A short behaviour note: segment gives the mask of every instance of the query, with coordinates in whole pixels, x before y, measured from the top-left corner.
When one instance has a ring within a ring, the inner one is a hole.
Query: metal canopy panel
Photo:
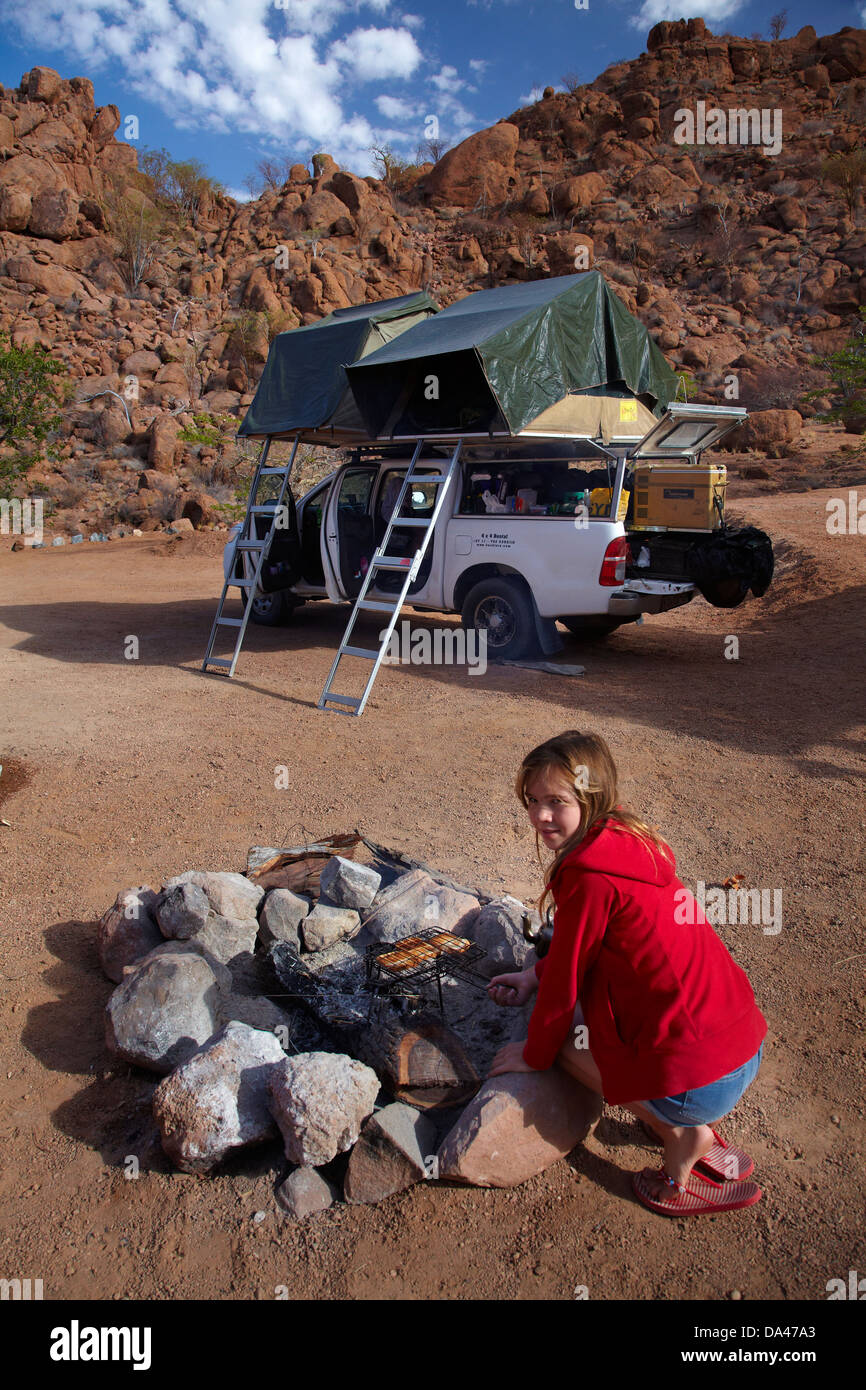
[[[688,453],[696,454],[712,446],[723,436],[746,419],[748,413],[744,408],[671,403],[664,416],[648,433],[633,452],[633,457],[680,457]]]
[[[344,366],[378,347],[437,312],[436,303],[423,291],[376,303],[352,306],[335,311],[318,323],[280,334],[274,339],[256,394],[238,431],[240,436],[282,436],[301,433],[304,438],[321,434],[322,442],[339,443],[369,437],[348,390]]]
[[[580,274],[530,282],[470,294],[347,369],[349,383],[372,438],[469,430],[502,430],[516,436],[549,409],[577,392],[635,396],[655,414],[675,396],[677,380],[644,326],[625,307],[596,270]]]

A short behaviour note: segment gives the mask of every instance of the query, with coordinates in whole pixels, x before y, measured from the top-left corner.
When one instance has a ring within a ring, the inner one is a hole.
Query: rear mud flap
[[[537,642],[539,652],[546,657],[557,653],[563,650],[565,643],[557,630],[555,620],[550,618],[542,618],[538,610],[534,597],[530,590],[530,595]]]

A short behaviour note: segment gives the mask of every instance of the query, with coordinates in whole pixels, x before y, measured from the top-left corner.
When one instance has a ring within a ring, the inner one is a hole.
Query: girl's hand
[[[502,974],[492,978],[487,986],[488,996],[494,1003],[504,1006],[520,1007],[525,1004],[537,987],[538,981],[533,968],[527,971]]]
[[[507,1043],[496,1055],[488,1073],[488,1078],[512,1072],[534,1072],[538,1070],[526,1063],[522,1056],[526,1040]]]

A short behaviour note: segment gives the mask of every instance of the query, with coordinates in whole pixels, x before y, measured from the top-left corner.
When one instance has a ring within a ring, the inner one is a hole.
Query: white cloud
[[[471,59],[468,66],[481,78],[489,65],[489,60]]]
[[[29,0],[13,9],[10,0],[0,0],[0,11],[23,38],[39,46],[50,33],[52,47],[93,77],[110,67],[112,80],[164,111],[178,129],[253,138],[260,150],[302,161],[316,150],[326,150],[340,163],[360,173],[374,173],[369,148],[387,144],[411,158],[424,138],[427,115],[438,115],[440,137],[452,146],[490,121],[478,118],[458,97],[474,90],[453,65],[427,63],[415,37],[425,24],[420,14],[402,15],[395,0],[279,0],[191,0],[45,0]],[[360,83],[372,84],[361,114],[354,101]],[[480,76],[489,61],[475,58],[467,70]],[[234,190],[232,196],[247,202],[245,190]],[[390,21],[382,28],[375,23],[383,15]],[[364,26],[340,32],[354,22]],[[151,143],[143,127],[142,144]],[[412,87],[396,87],[410,78]]]
[[[528,94],[521,95],[519,101],[521,106],[525,106],[533,104],[541,100],[543,92],[543,88],[535,85]]]
[[[630,27],[646,31],[662,20],[673,20],[685,18],[700,17],[706,20],[708,27],[729,19],[744,7],[746,0],[643,0],[640,9],[628,19]]]
[[[441,68],[439,73],[429,80],[442,92],[455,92],[461,90],[465,85],[464,81],[458,77],[457,68],[446,65]]]
[[[231,187],[226,189],[226,193],[238,203],[244,203],[253,201],[253,197],[248,189],[240,189]]]
[[[383,116],[390,120],[407,119],[417,114],[419,108],[413,103],[387,95],[380,95],[376,100],[376,105]]]
[[[422,56],[412,35],[406,30],[369,28],[356,30],[332,45],[328,56],[345,64],[358,81],[367,81],[394,78],[408,78],[420,64]]]

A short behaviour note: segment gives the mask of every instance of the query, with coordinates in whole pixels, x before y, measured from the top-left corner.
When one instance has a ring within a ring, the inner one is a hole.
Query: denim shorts
[[[664,1123],[674,1126],[693,1127],[704,1124],[710,1124],[720,1119],[732,1110],[756,1076],[761,1062],[763,1047],[763,1041],[756,1054],[740,1067],[713,1083],[675,1095],[641,1103]]]

